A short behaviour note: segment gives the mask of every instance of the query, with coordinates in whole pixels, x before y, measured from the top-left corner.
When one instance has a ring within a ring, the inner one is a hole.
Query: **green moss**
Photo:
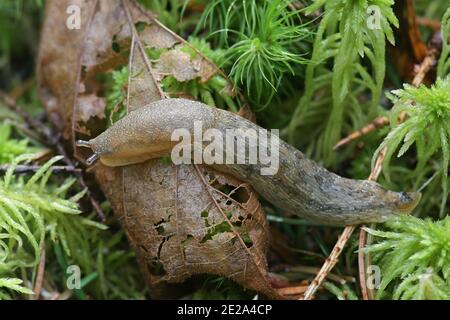
[[[74,291],[77,298],[85,299],[88,295],[98,298],[141,298],[144,292],[135,263],[134,255],[124,243],[123,231],[106,232],[107,227],[88,217],[82,216],[77,201],[84,196],[84,191],[73,194],[72,187],[77,179],[69,178],[56,183],[52,174],[51,165],[63,158],[59,156],[53,158],[41,167],[35,174],[28,178],[14,176],[14,165],[30,159],[30,155],[22,155],[16,158],[8,171],[0,182],[0,298],[11,298],[21,294],[28,294],[29,290],[20,287],[20,283],[28,278],[34,282],[42,250],[47,251],[46,279],[55,285],[54,290],[66,291],[67,267],[71,265],[77,265],[81,271],[81,288]]]
[[[9,124],[0,124],[0,164],[4,164],[12,162],[13,159],[19,155],[27,153],[32,153],[38,150],[36,147],[29,146],[29,142],[27,139],[23,139],[19,140],[11,138],[12,128]]]
[[[301,24],[300,11],[292,11],[288,8],[289,2],[284,0],[266,1],[258,1],[257,0],[242,2],[231,1],[226,12],[223,12],[225,3],[218,1],[210,2],[204,12],[203,21],[207,21],[218,11],[224,20],[222,29],[215,29],[223,34],[222,46],[226,45],[226,64],[221,65],[227,69],[236,86],[244,88],[246,95],[255,107],[266,107],[276,94],[285,74],[296,75],[296,65],[306,63],[305,53],[295,44],[304,41],[311,36],[310,28],[305,24]],[[214,25],[212,18],[209,26]]]
[[[385,74],[385,37],[389,42],[394,43],[391,25],[398,26],[398,21],[393,12],[392,8],[394,1],[382,1],[378,0],[360,1],[332,0],[333,1],[316,0],[306,11],[310,14],[323,7],[324,12],[315,37],[311,61],[306,70],[305,91],[299,102],[288,129],[289,139],[291,143],[295,142],[299,128],[304,131],[311,127],[314,131],[313,139],[317,143],[311,144],[310,154],[318,160],[323,161],[327,166],[336,165],[336,155],[333,149],[334,144],[342,137],[343,133],[354,131],[363,124],[369,122],[379,114],[379,106]],[[368,11],[373,5],[380,10],[380,23],[376,28],[370,27]],[[361,103],[358,98],[363,92],[370,92],[370,100],[366,103]],[[371,72],[366,68],[365,64],[371,65]],[[332,68],[327,65],[331,58]],[[318,97],[314,96],[319,93]]]
[[[416,149],[417,159],[416,170],[414,174],[414,178],[420,181],[426,180],[427,166],[430,160],[437,155],[440,155],[441,178],[442,186],[441,217],[444,213],[448,191],[448,169],[450,153],[449,147],[450,129],[448,125],[450,118],[450,76],[446,79],[438,79],[436,83],[429,88],[423,85],[418,88],[405,84],[403,89],[393,91],[393,94],[389,97],[395,105],[390,113],[390,121],[392,129],[377,150],[373,159],[375,160],[378,154],[383,148],[387,147],[387,151],[384,164],[384,172],[389,178],[389,162],[396,150],[400,147],[396,157],[402,157],[414,144]],[[406,120],[400,124],[398,122],[399,115],[404,113],[407,117]]]
[[[434,222],[430,220],[424,220],[408,216],[403,216],[385,223],[385,231],[370,229],[366,230],[375,237],[377,241],[364,250],[372,253],[373,263],[379,265],[381,272],[381,282],[377,292],[377,298],[410,299],[450,299],[450,217]]]

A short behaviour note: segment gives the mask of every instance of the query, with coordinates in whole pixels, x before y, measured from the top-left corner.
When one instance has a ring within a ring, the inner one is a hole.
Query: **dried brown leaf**
[[[80,57],[83,51],[83,45],[86,33],[96,7],[97,1],[78,0],[74,1],[70,0],[49,0],[46,4],[45,16],[47,17],[43,26],[37,66],[39,95],[45,106],[50,119],[55,126],[63,135],[63,137],[69,140],[72,138],[72,117],[75,95],[74,88],[80,73],[79,63]],[[81,28],[78,30],[69,30],[66,26],[66,21],[67,17],[66,10],[69,5],[78,5],[82,10],[84,19],[81,19]]]
[[[181,41],[179,38],[174,37],[174,35],[168,32],[160,26],[154,23],[147,27],[141,32],[140,37],[142,41],[146,44],[146,47],[153,48],[170,48]]]
[[[255,194],[249,186],[205,167],[183,166],[173,166],[158,159],[146,163],[119,168],[109,168],[99,164],[95,168],[97,181],[112,204],[115,214],[121,222],[137,255],[144,272],[156,294],[165,295],[169,284],[182,282],[196,274],[214,274],[229,277],[245,287],[272,297],[280,297],[269,283],[265,253],[267,246],[267,223]],[[60,25],[66,20],[65,10],[72,0],[48,1],[39,61],[40,93],[50,118],[56,123],[61,122],[61,129],[69,140],[98,134],[101,122],[95,123],[94,119],[104,117],[104,99],[102,95],[102,84],[96,81],[94,75],[114,68],[123,62],[123,55],[112,50],[115,42],[123,51],[125,44],[130,48],[129,63],[130,75],[127,96],[127,108],[129,112],[166,96],[159,84],[161,74],[170,74],[180,81],[198,79],[205,81],[221,71],[200,53],[193,59],[180,50],[182,46],[190,46],[183,39],[169,30],[133,1],[123,0],[78,1],[82,12],[90,13],[81,30],[74,32]],[[145,48],[167,48],[158,61],[150,61],[145,53]],[[138,22],[144,22],[144,28],[139,34],[135,27]],[[86,155],[75,153],[82,159]],[[67,53],[68,48],[76,51]]]
[[[77,100],[78,103],[77,110],[74,115],[77,117],[77,121],[85,122],[85,123],[89,121],[92,117],[97,117],[101,119],[105,118],[105,111],[106,103],[104,98],[97,96],[93,94],[89,94],[85,95],[80,95]]]
[[[124,7],[131,30],[132,34],[129,62],[129,76],[127,98],[127,110],[130,112],[138,108],[146,105],[152,102],[165,98],[165,96],[154,74],[153,68],[145,52],[144,44],[142,42],[139,38],[132,16],[131,11],[128,6],[128,2],[124,2]]]
[[[96,12],[88,29],[85,42],[85,47],[81,59],[81,64],[89,69],[95,66],[103,64],[107,60],[118,54],[113,49],[113,41],[121,41],[127,38],[130,39],[130,33],[125,14],[120,1],[113,0],[111,1],[99,1],[99,2]]]
[[[159,79],[161,79],[165,76],[169,75],[173,75],[177,81],[185,81],[193,79],[197,77],[198,75],[199,68],[191,63],[191,59],[189,53],[183,52],[179,50],[172,50],[162,53],[157,64],[156,70],[159,75]]]
[[[159,285],[164,286],[168,283],[178,283],[198,274],[214,274],[228,277],[248,288],[272,297],[279,297],[267,281],[267,268],[265,256],[267,245],[267,223],[255,194],[247,184],[243,184],[232,177],[225,176],[205,167],[196,168],[191,165],[171,166],[160,160],[154,160],[142,164],[125,167],[123,172],[124,194],[123,205],[124,211],[122,221],[130,236],[130,240],[139,256],[142,268],[152,287],[158,290]]]
[[[203,81],[208,81],[212,76],[216,74],[216,69],[207,61],[206,61],[201,57],[196,57],[192,60],[189,53],[181,51],[181,48],[176,47],[174,49],[164,52],[160,57],[156,64],[156,70],[158,74],[158,79],[162,80],[166,76],[170,75],[175,77],[175,79],[181,82],[199,78]]]

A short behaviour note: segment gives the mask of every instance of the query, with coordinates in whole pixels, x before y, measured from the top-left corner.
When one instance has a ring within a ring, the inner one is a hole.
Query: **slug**
[[[277,207],[289,214],[296,215],[322,224],[345,225],[364,223],[383,222],[396,215],[410,213],[419,202],[421,194],[416,192],[394,192],[386,189],[374,182],[344,178],[325,169],[306,157],[303,153],[277,137],[269,136],[270,140],[279,139],[279,157],[278,170],[272,175],[261,175],[262,163],[210,164],[213,168],[247,182],[263,197]],[[194,122],[201,121],[204,130],[216,129],[226,136],[227,129],[246,129],[263,130],[259,126],[233,113],[219,109],[213,108],[198,102],[182,99],[164,99],[150,104],[130,113],[95,138],[88,141],[78,140],[77,145],[91,148],[94,153],[87,161],[90,165],[98,159],[106,166],[123,166],[142,162],[151,159],[169,155],[178,141],[172,141],[171,136],[175,129],[185,128],[190,134],[195,134]],[[222,146],[225,151],[227,146]]]

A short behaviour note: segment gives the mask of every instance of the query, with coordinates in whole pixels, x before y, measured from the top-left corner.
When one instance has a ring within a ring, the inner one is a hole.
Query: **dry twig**
[[[39,300],[40,294],[41,294],[42,286],[44,278],[45,268],[46,259],[45,246],[43,246],[41,250],[41,252],[40,261],[38,266],[34,289],[34,294],[32,297],[33,300]]]
[[[285,296],[296,296],[304,294],[308,287],[307,285],[300,285],[298,286],[289,287],[281,288],[277,289],[277,291],[280,295]]]
[[[426,27],[431,29],[436,32],[438,32],[441,28],[441,22],[437,20],[430,19],[423,17],[417,17],[417,21],[418,25]]]
[[[14,168],[14,173],[17,174],[29,173],[38,171],[41,167],[42,166],[36,165],[16,165]],[[62,173],[72,173],[74,172],[81,173],[81,169],[73,167],[74,166],[52,166],[51,168],[53,172]],[[0,173],[4,173],[9,169],[11,168],[11,165],[0,165]]]
[[[370,123],[357,131],[354,132],[338,142],[333,148],[333,150],[336,150],[349,143],[354,141],[367,134],[374,131],[378,128],[384,127],[385,126],[389,124],[389,120],[386,116],[381,116],[376,118]]]
[[[330,255],[322,266],[319,272],[309,286],[304,295],[303,300],[310,300],[313,296],[316,291],[321,285],[324,280],[335,265],[338,261],[340,254],[345,246],[348,240],[352,234],[355,229],[354,225],[346,226],[335,245]]]

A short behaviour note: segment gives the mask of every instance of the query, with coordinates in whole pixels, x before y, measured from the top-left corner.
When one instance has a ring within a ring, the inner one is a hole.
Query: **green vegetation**
[[[70,274],[66,274],[70,265],[79,266],[81,273],[81,289],[75,290],[74,295],[81,300],[89,296],[99,298],[143,298],[142,288],[137,288],[137,273],[133,253],[122,248],[123,235],[121,231],[108,232],[106,226],[95,221],[92,216],[86,217],[82,215],[77,203],[85,194],[84,190],[71,195],[76,178],[68,178],[58,183],[54,182],[51,166],[63,157],[58,156],[51,159],[30,177],[25,179],[13,174],[15,165],[26,162],[34,156],[24,154],[15,158],[0,183],[0,262],[0,298],[11,298],[14,291],[30,295],[30,289],[23,286],[22,281],[34,283],[42,251],[45,247],[48,261],[47,270],[53,270],[47,274],[52,277],[47,279],[55,292],[65,288],[65,281]]]
[[[344,132],[349,132],[348,128],[344,131],[344,123],[353,131],[380,113],[379,108],[385,73],[385,36],[392,45],[394,41],[391,25],[398,27],[398,22],[392,10],[393,1],[352,1],[338,0],[326,1],[318,0],[306,12],[313,13],[324,5],[324,12],[315,37],[311,60],[306,70],[305,91],[292,118],[289,128],[289,139],[292,144],[297,140],[295,132],[307,130],[312,127],[316,127],[311,138],[318,141],[310,151],[314,158],[323,162],[328,165],[334,164],[335,158],[335,153],[332,149]],[[371,6],[378,6],[381,13],[378,27],[369,27],[367,13]],[[360,103],[357,96],[366,91],[370,91],[370,99],[365,103]],[[327,91],[322,96],[322,101],[313,100],[314,94],[319,91]],[[332,59],[332,67],[327,67],[326,63]],[[364,62],[370,66],[368,69]]]
[[[301,23],[300,11],[290,11],[287,6],[290,2],[283,0],[274,1],[264,1],[260,3],[249,1],[247,6],[243,5],[243,15],[240,29],[234,30],[225,25],[224,31],[227,35],[226,40],[228,47],[226,51],[226,61],[233,65],[229,72],[236,86],[246,88],[246,94],[254,105],[263,107],[267,106],[279,89],[282,82],[283,74],[296,75],[296,65],[306,63],[306,59],[302,56],[301,49],[294,44],[303,42],[312,34],[307,25]],[[226,22],[230,19],[230,9],[226,15]],[[214,6],[214,2],[209,6]]]
[[[418,88],[405,84],[403,89],[394,91],[392,96],[390,97],[394,105],[390,113],[390,121],[392,125],[392,129],[375,153],[374,162],[378,154],[383,148],[387,147],[387,151],[384,165],[385,169],[385,173],[389,176],[389,162],[396,149],[401,145],[397,157],[402,157],[415,143],[417,155],[417,160],[416,169],[412,175],[417,179],[417,184],[424,183],[428,172],[425,168],[432,158],[437,153],[441,154],[440,166],[441,170],[442,189],[441,216],[444,215],[448,192],[447,181],[448,183],[449,147],[450,129],[448,125],[450,118],[450,76],[446,80],[438,79],[435,85],[430,88],[423,85]],[[405,114],[408,119],[399,125],[398,120],[401,114]]]
[[[380,239],[377,243],[368,247],[365,251],[373,253],[373,262],[380,265],[382,276],[380,285],[377,292],[377,298],[384,298],[391,297],[395,299],[450,299],[450,216],[438,222],[410,217],[403,217],[385,223],[386,231],[373,230],[369,229],[369,233]]]

